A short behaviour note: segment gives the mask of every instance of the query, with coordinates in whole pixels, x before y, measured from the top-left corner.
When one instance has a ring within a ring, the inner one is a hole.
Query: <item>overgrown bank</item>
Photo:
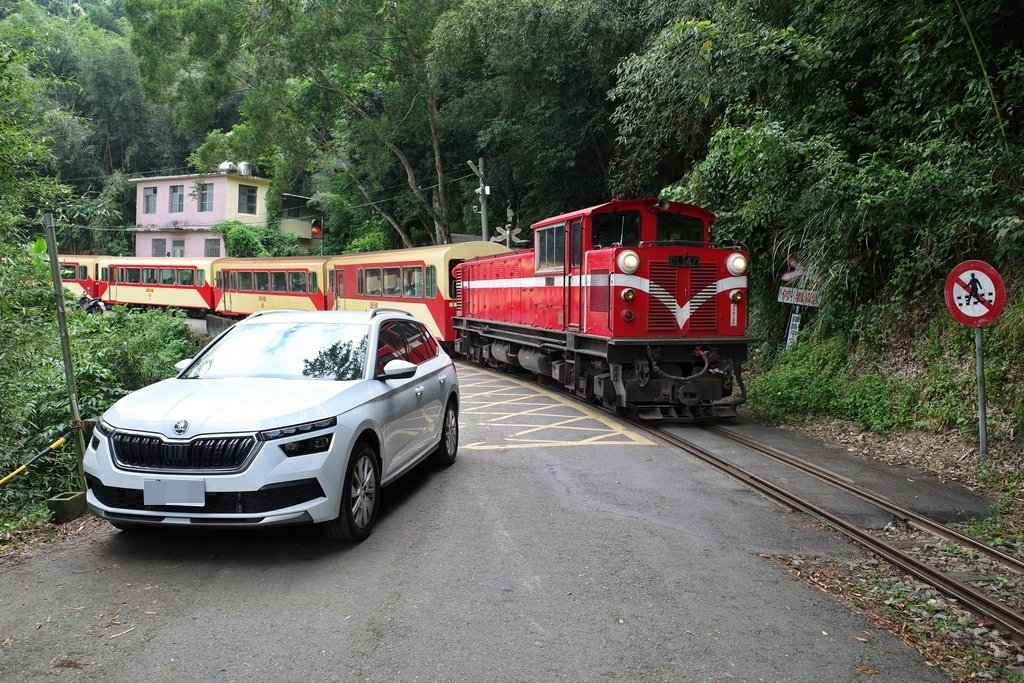
[[[0,430],[0,476],[6,475],[71,428],[71,418],[57,325],[52,283],[43,254],[46,245],[39,243],[26,247],[0,243],[0,330],[4,346],[0,359]],[[87,315],[71,302],[67,302],[68,323],[81,417],[95,417],[124,394],[172,375],[174,362],[195,354],[196,343],[181,312],[158,310],[140,312],[117,308],[105,315]],[[64,491],[79,490],[75,446],[69,445],[33,464],[29,470],[0,487],[0,546],[9,531],[46,515],[45,499]]]

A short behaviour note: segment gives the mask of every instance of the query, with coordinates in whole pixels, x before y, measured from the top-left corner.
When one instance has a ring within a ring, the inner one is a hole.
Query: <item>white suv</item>
[[[426,327],[406,313],[381,309],[365,312],[313,312],[271,311],[253,315],[229,328],[195,358],[178,363],[179,375],[125,396],[102,415],[84,457],[89,510],[122,529],[147,525],[225,527],[319,523],[328,538],[358,542],[370,535],[380,502],[380,489],[430,455],[442,467],[454,463],[458,441],[458,382],[453,362],[432,337]]]

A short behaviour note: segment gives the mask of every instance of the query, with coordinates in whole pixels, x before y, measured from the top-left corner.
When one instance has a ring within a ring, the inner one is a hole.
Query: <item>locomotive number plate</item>
[[[679,267],[696,267],[699,265],[700,261],[699,257],[694,255],[670,255],[668,261],[669,265]]]

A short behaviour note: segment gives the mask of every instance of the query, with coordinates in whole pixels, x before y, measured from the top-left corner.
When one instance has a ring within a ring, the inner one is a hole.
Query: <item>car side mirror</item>
[[[397,359],[393,359],[386,364],[383,369],[383,373],[376,378],[378,379],[388,380],[393,379],[407,379],[413,377],[416,373],[418,366],[405,360]]]
[[[193,362],[194,358],[188,358],[178,361],[174,366],[175,370],[179,373],[183,371],[186,368]]]

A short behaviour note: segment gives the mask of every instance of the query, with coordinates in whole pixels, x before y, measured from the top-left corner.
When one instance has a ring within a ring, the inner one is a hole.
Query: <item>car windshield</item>
[[[268,322],[252,325],[236,325],[204,353],[180,377],[184,379],[210,379],[230,377],[267,377],[293,379],[352,380],[363,378],[366,365],[367,351],[368,325],[358,324],[291,322],[272,323]]]

